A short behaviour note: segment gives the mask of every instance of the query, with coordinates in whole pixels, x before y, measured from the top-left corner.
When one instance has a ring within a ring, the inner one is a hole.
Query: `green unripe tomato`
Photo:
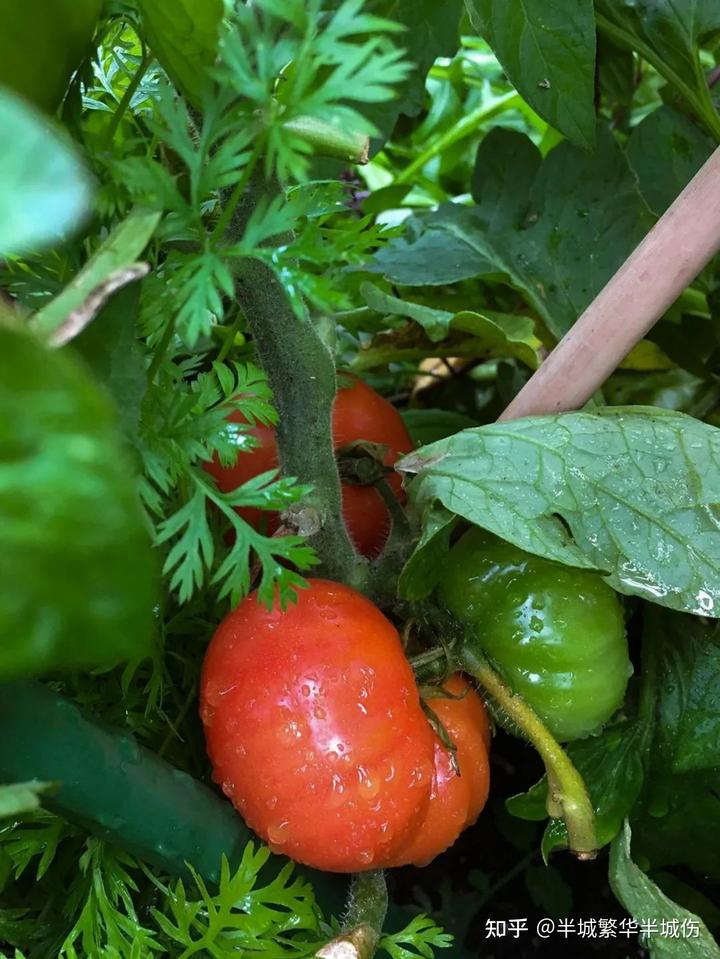
[[[621,705],[632,668],[628,654],[622,608],[615,593],[596,572],[567,567],[527,553],[477,528],[466,533],[451,550],[439,590],[451,614],[471,627],[466,641],[482,649],[514,691],[521,695],[560,742],[581,738],[598,730]]]
[[[88,52],[102,7],[102,0],[8,0],[3,6],[2,26],[0,30],[0,87],[6,86],[47,112],[54,112],[65,94],[70,78]]]

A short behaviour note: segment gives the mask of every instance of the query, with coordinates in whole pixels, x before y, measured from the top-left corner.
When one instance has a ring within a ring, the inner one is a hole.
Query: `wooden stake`
[[[502,414],[500,420],[579,409],[586,402],[720,249],[720,152],[718,148],[565,336]]]

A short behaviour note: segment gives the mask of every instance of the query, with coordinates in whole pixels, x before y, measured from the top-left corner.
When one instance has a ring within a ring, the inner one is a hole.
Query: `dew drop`
[[[278,727],[277,733],[277,737],[283,745],[290,746],[295,744],[303,737],[303,731],[300,725],[295,720],[291,720]]]
[[[313,709],[313,715],[316,719],[321,720],[326,719],[327,715],[326,711],[323,707],[317,706]]]
[[[309,685],[307,684],[303,684],[301,688],[301,692],[303,696],[307,698],[311,695],[311,689]]]
[[[360,862],[366,865],[370,864],[374,860],[374,855],[373,851],[369,850],[363,850],[358,853],[358,858]]]
[[[268,826],[267,835],[269,842],[274,845],[280,846],[287,842],[289,837],[289,823],[286,819],[276,823],[272,823]]]
[[[376,798],[380,790],[380,781],[379,777],[360,765],[357,770],[359,782],[358,792],[361,797],[366,800],[371,800]]]

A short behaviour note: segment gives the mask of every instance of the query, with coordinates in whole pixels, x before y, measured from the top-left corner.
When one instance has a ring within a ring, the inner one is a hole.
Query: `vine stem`
[[[542,364],[499,418],[505,420],[577,409],[586,402],[720,249],[720,152],[718,148]]]
[[[552,736],[545,725],[520,696],[514,693],[491,667],[485,658],[466,644],[458,653],[461,667],[475,678],[492,698],[521,729],[540,755],[545,765],[548,782],[547,812],[550,817],[563,819],[567,828],[570,850],[580,859],[594,859],[598,848],[595,826],[595,814],[583,780],[565,752]]]
[[[379,942],[388,906],[388,895],[384,874],[380,869],[354,874],[349,893],[347,910],[341,933],[316,953],[317,959],[372,959]]]

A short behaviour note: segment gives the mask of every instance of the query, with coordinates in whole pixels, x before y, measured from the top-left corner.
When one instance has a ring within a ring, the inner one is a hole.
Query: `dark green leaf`
[[[198,102],[202,92],[202,82],[207,79],[207,68],[213,64],[218,50],[220,25],[225,11],[223,0],[204,0],[200,3],[189,0],[138,0],[142,16],[142,31],[153,52],[174,83],[193,101]]]
[[[573,902],[572,890],[558,869],[550,865],[531,865],[525,871],[525,882],[529,895],[533,902],[543,914],[558,919],[569,915]]]
[[[92,323],[73,341],[73,346],[90,366],[96,379],[107,387],[115,402],[119,421],[125,433],[131,441],[137,433],[141,405],[147,386],[144,354],[136,335],[136,323],[139,307],[140,285],[136,283],[125,288],[115,294]]]
[[[646,644],[650,647],[653,660],[652,678],[646,676],[644,682],[653,682],[658,703],[658,747],[665,763],[677,772],[720,768],[720,636],[716,625],[695,617],[675,615],[651,608],[645,614]]]
[[[434,502],[526,550],[569,565],[602,570],[613,588],[679,610],[714,617],[720,616],[720,536],[716,519],[720,495],[720,431],[683,414],[651,408],[613,407],[593,413],[575,413],[525,419],[467,430],[419,450],[402,460],[400,469],[420,475],[410,486],[410,496],[421,509]]]
[[[440,560],[448,551],[450,538],[457,521],[456,515],[436,504],[431,504],[424,512],[421,525],[422,531],[421,537],[411,557],[401,572],[398,587],[399,595],[408,600],[419,600],[428,596],[438,583],[442,568]]]
[[[700,40],[720,28],[720,8],[715,0],[685,0],[681,3],[669,0],[595,0],[598,28],[617,44],[634,50],[657,69],[693,107],[710,131],[720,137],[720,118],[714,108],[699,55]]]
[[[699,918],[668,898],[631,859],[631,828],[626,824],[623,833],[618,836],[613,843],[610,854],[609,877],[611,888],[618,899],[643,929],[652,959],[720,959],[720,949],[705,925]],[[678,933],[674,934],[668,930],[675,925],[666,925],[664,929],[662,924],[677,924]]]
[[[87,212],[91,194],[89,177],[73,148],[56,133],[50,120],[31,109],[25,102],[5,91],[0,91],[0,123],[5,141],[0,157],[0,254],[17,254],[55,242],[81,222]]]
[[[712,139],[701,130],[684,114],[669,107],[662,107],[649,115],[633,132],[628,143],[628,159],[639,180],[640,188],[648,204],[655,214],[661,215],[680,193],[711,154],[715,145]]]
[[[48,352],[28,333],[0,326],[0,636],[0,674],[5,677],[35,674],[58,668],[106,664],[147,651],[154,602],[155,568],[134,482],[108,403],[78,365],[62,354]]]
[[[448,410],[440,409],[408,409],[401,412],[415,446],[420,446],[440,440],[461,430],[479,425],[469,417],[463,414]]]
[[[624,156],[608,132],[600,129],[597,149],[592,154],[563,143],[542,160],[535,146],[521,134],[496,128],[480,144],[473,181],[474,209],[451,203],[410,223],[408,239],[394,240],[379,252],[369,268],[386,276],[391,282],[412,286],[441,285],[475,277],[504,278],[521,291],[555,336],[562,337],[654,223]]]
[[[468,0],[467,4],[471,19],[488,40],[511,82],[532,107],[554,127],[580,146],[591,147],[595,141],[594,83],[595,79],[595,23],[592,0],[556,0],[551,5],[544,0],[525,0],[519,3],[510,3],[505,0]]]

